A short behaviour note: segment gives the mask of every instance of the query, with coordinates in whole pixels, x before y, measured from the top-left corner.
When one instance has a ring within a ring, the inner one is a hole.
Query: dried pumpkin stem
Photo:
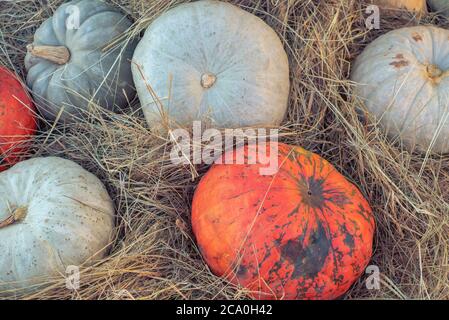
[[[0,229],[21,221],[26,217],[27,213],[27,208],[25,207],[19,207],[15,209],[11,215],[2,221],[0,223]]]
[[[440,77],[443,75],[443,71],[436,65],[434,64],[430,64],[426,66],[426,70],[429,77],[433,79],[435,79]]]
[[[33,56],[45,59],[56,64],[63,65],[67,63],[70,58],[70,53],[68,49],[64,46],[36,46],[32,44],[27,46],[28,52]]]
[[[213,86],[217,79],[215,75],[211,73],[204,73],[201,77],[201,86],[206,89],[210,88]]]

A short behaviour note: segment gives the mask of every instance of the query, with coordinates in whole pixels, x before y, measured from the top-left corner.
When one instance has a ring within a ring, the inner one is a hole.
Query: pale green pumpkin
[[[72,161],[56,157],[32,158],[17,164],[9,170],[0,173],[0,296],[7,290],[26,289],[30,292],[39,288],[41,284],[53,278],[66,274],[67,266],[89,266],[105,256],[111,239],[114,226],[114,205],[103,184],[97,177]]]
[[[449,37],[449,30],[432,26],[417,26],[393,30],[381,36],[367,46],[353,65],[351,78],[356,84],[355,93],[365,102],[366,108],[374,114],[381,125],[394,140],[401,140],[406,147],[423,151],[431,150],[436,153],[449,153],[449,46],[447,45]]]
[[[135,83],[145,116],[151,128],[158,128],[167,115],[170,124],[189,126],[196,120],[205,122],[204,124],[222,128],[256,126],[276,126],[280,124],[286,112],[289,92],[289,68],[287,55],[277,34],[266,23],[256,16],[229,3],[217,1],[198,1],[180,5],[162,15],[149,26],[134,52],[132,68]]]

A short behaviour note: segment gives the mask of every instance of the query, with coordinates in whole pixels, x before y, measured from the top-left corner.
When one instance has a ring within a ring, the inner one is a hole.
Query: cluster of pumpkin
[[[152,129],[169,125],[189,126],[196,119],[215,127],[278,126],[286,113],[289,91],[289,73],[288,58],[276,33],[259,18],[231,4],[209,0],[180,5],[162,15],[151,24],[140,42],[123,39],[124,45],[110,45],[111,41],[125,34],[132,23],[116,9],[97,0],[75,0],[64,4],[37,30],[25,60],[27,80],[39,113],[50,121],[74,122],[95,104],[112,111],[126,106],[133,96],[135,86],[147,121]],[[213,272],[249,289],[256,298],[329,299],[340,297],[362,273],[370,259],[375,225],[370,207],[357,188],[345,179],[333,166],[317,155],[295,146],[271,143],[266,146],[268,154],[276,154],[280,167],[275,175],[259,175],[262,164],[214,164],[199,184],[192,203],[192,227],[202,254]],[[0,248],[4,254],[0,260],[0,288],[30,287],[44,278],[63,272],[67,265],[91,264],[106,253],[112,232],[114,211],[112,202],[103,185],[97,178],[73,162],[50,156],[23,161],[0,174]],[[449,64],[448,46],[449,31],[431,27],[397,29],[377,39],[358,57],[353,68],[352,78],[356,83],[356,91],[390,134],[399,135],[404,143],[439,152],[447,152],[445,94]],[[8,70],[0,69],[0,153],[3,157],[2,170],[19,161],[25,146],[21,141],[36,130],[35,109],[21,83]],[[223,157],[248,157],[258,146],[250,144],[227,152]],[[68,23],[67,12],[76,5],[76,19]]]

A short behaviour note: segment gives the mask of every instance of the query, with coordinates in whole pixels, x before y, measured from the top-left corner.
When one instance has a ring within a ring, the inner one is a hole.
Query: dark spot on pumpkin
[[[316,284],[318,283],[314,283],[313,287],[317,295],[317,297],[320,297],[325,290],[326,289],[326,285],[324,282],[322,285]]]
[[[325,196],[325,200],[331,202],[337,206],[341,208],[343,208],[351,202],[349,198],[346,195],[344,191],[336,189],[331,189],[329,190],[325,190],[324,193],[326,197]]]
[[[2,102],[0,102],[0,110],[1,108],[3,113],[5,109],[6,111],[6,105]]]
[[[424,40],[423,39],[421,35],[417,33],[414,33],[412,36],[413,40],[415,40],[417,42]]]
[[[398,69],[404,67],[405,67],[409,65],[409,62],[405,59],[403,54],[402,53],[398,53],[394,58],[395,59],[398,61],[393,61],[393,62],[389,64],[393,66]]]
[[[293,264],[294,268],[292,275],[293,278],[302,278],[312,279],[316,277],[322,269],[329,254],[331,244],[327,236],[324,228],[321,222],[318,221],[316,230],[313,230],[309,238],[308,244],[305,245],[303,239],[293,239],[286,241],[288,242],[281,247],[281,257]]]
[[[344,276],[340,274],[340,275],[334,277],[333,280],[335,284],[342,284],[344,279]]]
[[[354,274],[360,274],[361,272],[361,268],[359,264],[354,262],[354,263],[351,264],[351,266],[353,270]]]
[[[216,218],[212,219],[211,223],[212,221],[212,224],[219,224],[220,223],[220,219],[219,218]]]
[[[281,239],[279,238],[274,240],[274,244],[277,248],[278,247],[281,245]]]
[[[404,67],[409,65],[409,62],[406,60],[397,60],[399,61],[394,61],[389,64],[393,66],[395,66],[393,67],[400,69],[398,68]]]
[[[299,190],[302,195],[302,202],[303,204],[312,208],[323,208],[325,199],[323,187],[324,181],[323,179],[316,179],[313,177],[306,178],[304,176],[299,183]]]
[[[241,264],[240,265],[237,270],[237,274],[236,272],[237,277],[245,277],[248,271],[247,267],[245,265]]]
[[[372,217],[371,212],[366,210],[364,206],[363,206],[360,202],[358,206],[357,212],[361,217],[371,225],[373,226],[374,222],[374,221]]]
[[[355,246],[355,244],[354,237],[346,230],[344,241],[345,245],[350,249],[350,255],[352,255],[352,252]]]

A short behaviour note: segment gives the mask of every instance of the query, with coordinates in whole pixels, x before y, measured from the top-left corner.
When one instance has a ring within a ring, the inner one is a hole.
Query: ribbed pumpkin
[[[51,121],[58,119],[67,122],[76,121],[79,117],[86,116],[86,111],[91,111],[93,106],[92,102],[99,106],[113,111],[117,111],[126,106],[135,93],[131,72],[130,62],[136,44],[136,40],[122,41],[115,41],[128,30],[132,23],[119,9],[103,1],[95,0],[74,0],[65,2],[36,30],[33,42],[26,47],[28,51],[25,60],[25,66],[28,72],[27,77],[27,83],[31,90],[38,109],[43,117]]]
[[[319,156],[301,148],[278,143],[278,172],[273,175],[259,175],[259,169],[265,166],[261,164],[214,164],[200,182],[195,193],[192,206],[192,220],[193,230],[204,258],[213,272],[249,289],[257,299],[333,299],[343,295],[364,270],[371,257],[373,234],[375,226],[370,207],[357,188],[349,182],[330,164]],[[233,158],[243,156],[248,159],[255,154],[256,147],[252,145],[238,148],[233,154],[223,156]],[[267,145],[267,151],[276,152],[274,143]]]
[[[0,66],[0,171],[2,171],[20,160],[20,153],[24,152],[25,146],[24,142],[33,134],[36,128],[36,120],[34,114],[34,107],[26,91],[21,83],[12,72]]]

